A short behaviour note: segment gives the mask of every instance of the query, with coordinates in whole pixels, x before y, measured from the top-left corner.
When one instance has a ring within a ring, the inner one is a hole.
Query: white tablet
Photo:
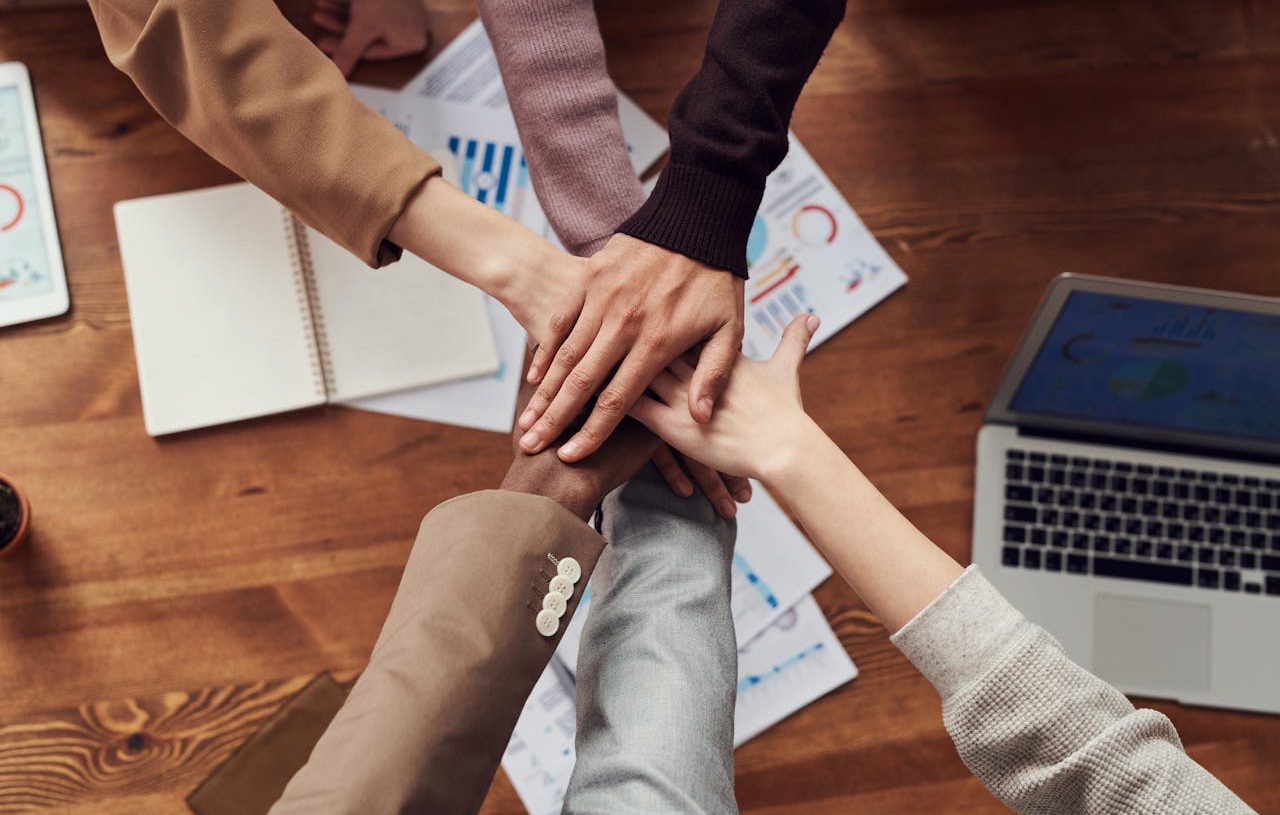
[[[69,301],[40,132],[28,72],[23,63],[0,63],[0,327],[57,315],[67,312]]]

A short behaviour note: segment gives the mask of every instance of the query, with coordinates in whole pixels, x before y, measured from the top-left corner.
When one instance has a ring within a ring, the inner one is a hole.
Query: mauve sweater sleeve
[[[769,174],[787,154],[787,132],[795,101],[844,14],[846,0],[722,0],[713,20],[701,68],[674,102],[668,121],[671,144],[670,159],[649,199],[618,231],[672,250],[709,265],[746,277],[746,243]]]
[[[617,90],[608,73],[601,36],[591,0],[477,0],[480,14],[494,47],[539,202],[561,242],[573,254],[588,255],[599,249],[645,198],[631,164],[617,115]]]

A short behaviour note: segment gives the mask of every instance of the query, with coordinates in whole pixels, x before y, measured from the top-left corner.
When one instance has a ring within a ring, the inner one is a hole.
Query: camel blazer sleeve
[[[335,66],[285,18],[270,0],[88,0],[110,61],[131,78],[161,116],[208,154],[285,205],[300,218],[373,266],[397,260],[401,251],[385,238],[415,192],[440,166],[389,123],[358,101]]]
[[[315,747],[306,765],[293,778],[270,815],[315,815],[407,813],[446,815],[476,812],[481,805],[527,696],[551,657],[603,547],[605,541],[584,522],[548,498],[506,491],[487,491],[462,496],[438,506],[424,519],[387,619],[366,668],[345,703]],[[535,615],[556,569],[547,556],[572,557],[581,565],[581,575],[556,633],[544,637],[535,626]]]

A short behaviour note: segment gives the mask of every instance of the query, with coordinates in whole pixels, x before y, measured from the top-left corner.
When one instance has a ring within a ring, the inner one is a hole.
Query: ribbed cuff
[[[971,565],[945,591],[889,638],[893,642],[945,699],[988,671],[998,653],[1007,648],[1025,619],[985,578],[976,566]]]
[[[662,173],[652,193],[640,209],[618,228],[619,232],[679,253],[710,266],[726,270],[745,279],[747,275],[746,243],[763,196],[763,184],[757,189],[696,167],[669,163]]]

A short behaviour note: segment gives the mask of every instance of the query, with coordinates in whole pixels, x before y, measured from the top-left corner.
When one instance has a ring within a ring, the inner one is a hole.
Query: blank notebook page
[[[154,436],[321,404],[326,397],[314,357],[309,316],[297,290],[288,227],[278,203],[247,183],[123,202],[115,206],[147,431]]]
[[[313,305],[328,362],[330,400],[337,401],[496,372],[499,363],[482,293],[406,252],[399,262],[374,270],[315,230],[305,229],[315,279]]]

